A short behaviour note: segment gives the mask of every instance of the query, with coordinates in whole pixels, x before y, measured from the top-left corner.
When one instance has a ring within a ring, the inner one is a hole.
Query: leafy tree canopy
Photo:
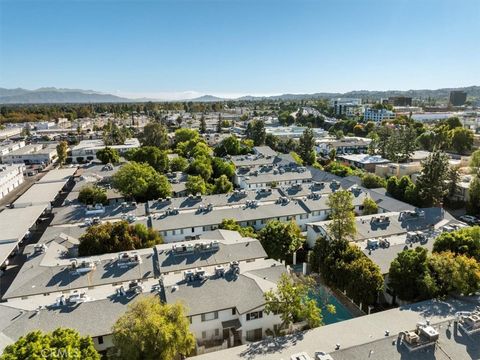
[[[143,135],[141,139],[144,146],[154,146],[159,148],[163,150],[168,149],[169,146],[168,133],[167,129],[159,123],[153,122],[149,122],[144,128]]]
[[[86,185],[82,187],[79,193],[78,199],[82,204],[89,205],[101,204],[105,205],[108,203],[106,189],[93,185]]]
[[[93,342],[91,338],[87,336],[81,337],[78,332],[72,329],[64,328],[59,328],[50,333],[44,333],[40,331],[36,331],[30,332],[24,336],[20,337],[15,343],[6,347],[3,353],[0,357],[1,360],[14,360],[43,359],[47,358],[55,360],[69,358],[75,358],[89,360],[100,360],[100,354],[95,350]]]
[[[353,202],[353,196],[351,192],[347,190],[339,190],[329,195],[327,206],[331,209],[330,218],[330,222],[328,226],[329,233],[332,240],[347,240],[353,237],[356,233],[355,216]]]
[[[61,141],[56,147],[58,158],[59,163],[62,164],[64,163],[67,157],[68,147],[68,143],[65,141]]]
[[[465,255],[477,259],[480,263],[480,229],[479,225],[474,227],[469,227],[450,232],[445,232],[439,235],[434,242],[433,251],[438,253],[448,251],[458,254]]]
[[[158,297],[151,296],[139,299],[131,304],[125,314],[121,316],[113,326],[113,341],[122,359],[141,360],[176,360],[179,355],[188,356],[195,348],[195,338],[189,328],[190,324],[184,307],[180,303],[170,304],[163,304]]]
[[[286,260],[287,256],[299,249],[303,244],[305,240],[301,234],[301,230],[294,221],[286,222],[281,222],[277,220],[271,220],[266,225],[259,233],[259,238],[263,246],[269,257],[279,260]]]
[[[168,171],[169,165],[169,161],[168,156],[166,151],[161,151],[158,147],[150,146],[144,146],[139,148],[135,148],[128,151],[125,156],[128,160],[133,161],[140,163],[147,163],[157,171],[161,173]]]
[[[114,164],[119,162],[120,158],[120,156],[117,150],[113,148],[109,147],[104,147],[106,148],[97,151],[96,155],[99,160],[104,164],[110,163]]]
[[[370,197],[366,197],[363,202],[363,215],[377,214],[378,212],[378,206],[376,202],[372,199]]]
[[[163,243],[163,239],[158,232],[141,224],[130,225],[127,221],[119,221],[113,223],[107,222],[89,227],[86,233],[80,237],[79,252],[79,256],[87,256],[118,252],[152,247],[155,245]]]
[[[177,172],[178,171],[185,171],[188,166],[188,161],[184,158],[180,156],[171,159],[170,162],[170,167],[171,171]]]
[[[187,179],[186,185],[186,189],[189,194],[194,194],[192,195],[201,194],[206,194],[207,192],[207,186],[205,181],[201,176],[189,175]]]
[[[255,146],[260,146],[265,144],[266,132],[264,122],[260,120],[254,120],[250,122],[249,122],[247,126],[246,133],[246,137],[249,139],[253,140]]]
[[[256,238],[257,236],[254,229],[253,228],[249,226],[243,227],[238,224],[235,220],[236,219],[223,219],[222,222],[219,227],[221,229],[235,231],[239,232],[243,237],[245,237]]]
[[[222,175],[214,180],[214,193],[217,194],[223,194],[231,192],[233,189],[233,184],[231,183],[226,175]]]
[[[144,201],[171,196],[171,185],[166,177],[157,173],[151,166],[145,163],[130,162],[120,168],[118,172],[113,177],[113,186],[121,192],[125,196],[134,198],[138,201]]]
[[[317,305],[316,301],[308,296],[314,285],[313,281],[307,280],[303,283],[297,282],[296,284],[291,277],[286,274],[282,274],[278,282],[276,290],[267,291],[264,295],[266,301],[265,312],[268,314],[272,313],[279,314],[282,321],[280,329],[286,329],[290,324],[301,321],[306,320],[310,328],[314,328],[323,324],[321,310]]]

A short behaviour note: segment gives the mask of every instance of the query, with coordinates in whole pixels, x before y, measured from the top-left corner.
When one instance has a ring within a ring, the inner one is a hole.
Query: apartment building
[[[24,182],[24,178],[23,174],[25,170],[25,165],[21,164],[17,165],[17,164],[8,165],[0,165],[0,200],[4,197],[10,192]]]
[[[30,314],[35,312],[35,316],[19,316],[12,318],[2,328],[7,340],[13,342],[30,329],[50,331],[61,322],[62,326],[73,328],[92,337],[97,350],[104,351],[112,346],[112,327],[115,322],[136,299],[148,296],[155,296],[167,303],[181,302],[187,305],[190,327],[197,340],[197,350],[199,354],[262,339],[282,323],[280,317],[273,314],[267,315],[264,311],[265,302],[264,292],[275,288],[280,275],[288,273],[288,269],[276,261],[266,259],[266,253],[258,240],[242,237],[236,232],[221,230],[206,234],[201,239],[178,245],[164,244],[152,248],[90,257],[74,258],[66,256],[65,240],[68,236],[49,235],[50,241],[28,246],[25,250],[26,262],[4,296],[5,311]],[[77,228],[71,235],[77,236],[81,229]]]
[[[81,163],[93,161],[98,160],[96,156],[97,151],[102,150],[106,147],[104,141],[100,139],[94,140],[83,140],[78,144],[71,149],[71,153],[67,161],[74,163]],[[111,145],[110,147],[117,150],[120,154],[124,154],[125,152],[131,149],[140,147],[140,143],[138,139],[134,138],[131,138],[126,140],[124,144]]]
[[[44,144],[30,144],[7,153],[7,154],[1,156],[2,163],[6,163],[10,164],[14,163],[35,164],[49,164],[54,161],[57,157],[56,144],[42,145]]]
[[[364,116],[364,121],[382,122],[383,120],[387,120],[394,119],[396,114],[392,111],[385,109],[380,109],[366,108],[363,114]]]

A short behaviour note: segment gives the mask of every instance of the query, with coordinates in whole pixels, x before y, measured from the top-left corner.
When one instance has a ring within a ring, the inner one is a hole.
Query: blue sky
[[[359,0],[275,1],[271,0],[165,1],[64,0],[48,1],[0,0],[0,87],[36,88],[47,86],[90,89],[134,97],[176,98],[208,93],[223,96],[252,94],[306,93],[332,91],[435,88],[480,85],[480,0]]]

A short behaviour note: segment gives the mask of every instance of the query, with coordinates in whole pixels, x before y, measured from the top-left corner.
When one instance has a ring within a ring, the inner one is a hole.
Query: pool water
[[[322,310],[323,321],[324,325],[326,325],[346,320],[353,318],[352,314],[349,311],[338,299],[323,286],[319,286],[315,292],[311,292],[310,297],[316,300],[318,305]],[[335,314],[331,314],[325,307],[326,304],[330,304],[334,305],[336,310]]]

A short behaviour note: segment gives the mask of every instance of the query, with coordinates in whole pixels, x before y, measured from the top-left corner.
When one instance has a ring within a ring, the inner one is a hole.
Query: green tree
[[[474,227],[469,227],[450,232],[445,232],[439,235],[435,240],[433,247],[433,252],[439,253],[448,251],[456,254],[465,255],[474,258],[480,262],[480,227],[476,226]]]
[[[231,192],[233,189],[233,184],[231,183],[226,175],[221,175],[221,176],[215,179],[214,186],[214,193],[217,194],[223,194]]]
[[[6,346],[0,358],[0,360],[16,360],[39,359],[44,359],[47,355],[49,359],[56,359],[75,358],[89,360],[100,360],[101,356],[95,349],[91,337],[87,336],[82,336],[75,330],[67,328],[59,328],[50,333],[44,333],[38,330],[30,332],[20,338],[13,344]]]
[[[443,297],[452,294],[463,295],[469,295],[476,292],[480,289],[480,264],[474,259],[461,255],[456,256],[451,252],[444,252],[442,253],[433,253],[429,260],[429,269],[435,282],[434,291],[432,295],[435,297]]]
[[[205,117],[202,113],[202,115],[200,119],[200,124],[199,129],[201,134],[205,134],[207,131],[207,127]]]
[[[330,222],[328,225],[329,234],[332,240],[338,241],[353,238],[356,232],[355,216],[353,202],[353,196],[351,192],[346,190],[339,190],[329,195],[327,205],[330,209]]]
[[[301,233],[301,229],[299,227],[293,220],[285,223],[277,220],[271,220],[266,225],[259,233],[259,238],[262,244],[262,245],[269,257],[278,260],[286,260],[288,256],[298,250],[303,244],[305,240]]]
[[[203,194],[207,193],[207,186],[205,181],[201,176],[189,175],[185,186],[188,193],[191,194],[195,195],[199,193]]]
[[[366,197],[363,202],[363,215],[377,214],[378,212],[378,206],[376,202],[372,199],[370,197]]]
[[[180,171],[182,172],[185,171],[188,166],[188,161],[184,158],[180,156],[171,159],[170,162],[170,167],[171,171],[177,172]]]
[[[368,189],[386,187],[386,180],[383,178],[371,173],[366,173],[362,178],[362,186],[363,186]]]
[[[389,280],[389,286],[402,300],[411,301],[427,296],[422,289],[424,286],[424,277],[427,271],[427,260],[428,250],[422,247],[417,247],[414,249],[410,249],[400,252],[390,265],[388,280]]]
[[[212,150],[205,142],[201,141],[197,142],[191,151],[191,156],[196,159],[201,158],[208,158],[211,156]]]
[[[65,141],[61,141],[56,147],[57,154],[58,156],[58,160],[60,164],[64,164],[67,157],[68,145],[69,144]]]
[[[217,178],[223,175],[227,176],[227,178],[231,181],[233,178],[235,174],[235,165],[231,162],[229,161],[225,161],[220,158],[213,158],[212,162],[213,178]]]
[[[175,144],[179,144],[179,143],[191,141],[192,140],[197,142],[200,137],[198,131],[186,128],[180,128],[182,129],[177,129],[175,132]]]
[[[316,162],[315,141],[315,137],[312,128],[307,128],[303,133],[299,140],[299,154],[303,161],[307,165],[311,165]]]
[[[146,125],[144,128],[142,139],[142,144],[145,146],[153,146],[157,147],[162,150],[169,149],[168,131],[164,126],[159,123],[154,122]]]
[[[243,237],[257,238],[257,235],[253,227],[247,226],[242,227],[234,220],[236,219],[227,218],[222,220],[221,224],[219,226],[220,229],[235,231],[239,232]]]
[[[450,139],[451,146],[453,150],[460,154],[464,154],[472,149],[473,144],[474,140],[474,135],[472,131],[468,129],[461,127],[455,127],[450,133],[451,141]]]
[[[356,302],[365,305],[369,305],[373,304],[377,301],[378,293],[382,290],[383,284],[383,277],[378,266],[369,259],[357,245],[349,244],[347,240],[341,240],[331,241],[321,237],[316,242],[311,259],[312,269],[319,272],[325,282],[329,285],[341,290],[345,290],[348,296]]]
[[[317,305],[316,301],[308,296],[313,288],[313,280],[307,280],[303,283],[298,282],[296,283],[287,274],[282,274],[278,282],[276,290],[269,290],[264,295],[266,303],[265,306],[265,311],[268,315],[269,313],[278,314],[282,320],[281,329],[287,329],[290,324],[301,321],[306,320],[310,328],[314,328],[320,326],[323,322],[321,310]]]
[[[119,162],[120,158],[120,156],[117,150],[113,148],[109,147],[104,147],[106,148],[97,151],[96,156],[103,164],[111,163],[114,164]]]
[[[382,126],[377,129],[377,148],[379,153],[383,158],[387,158],[387,148],[391,137],[393,132],[392,129],[386,126]]]
[[[442,203],[443,199],[447,194],[448,190],[448,182],[447,184],[449,167],[448,156],[444,153],[440,151],[433,151],[422,163],[422,170],[416,185],[420,196],[424,206],[428,207],[431,206],[437,206]]]
[[[191,354],[195,348],[195,338],[189,328],[189,323],[184,306],[180,303],[170,304],[162,303],[158,297],[148,296],[137,300],[130,305],[127,310],[117,321],[113,327],[113,341],[122,359],[141,360],[175,360],[181,355],[186,356]]]
[[[466,205],[467,211],[470,214],[475,215],[479,215],[480,213],[480,180],[478,176],[474,176],[474,177],[469,186],[469,198]]]
[[[396,197],[398,192],[398,178],[394,176],[390,176],[392,177],[388,178],[386,186],[387,193],[391,195],[392,197]]]
[[[158,232],[141,224],[130,225],[127,221],[118,221],[113,223],[107,222],[89,227],[86,232],[79,239],[80,243],[78,248],[79,256],[88,256],[119,252],[152,247],[155,245],[163,243],[163,239]]]
[[[166,177],[157,173],[151,166],[145,163],[129,162],[118,170],[118,171],[113,177],[113,186],[121,192],[125,196],[134,198],[138,201],[144,201],[171,196],[171,185]]]
[[[457,168],[454,167],[449,170],[448,177],[448,198],[453,198],[456,192],[457,186],[460,180],[460,176],[459,172]]]
[[[143,147],[132,149],[127,152],[125,156],[128,160],[133,161],[140,163],[147,163],[151,166],[157,171],[162,173],[168,171],[169,167],[169,161],[168,156],[166,151],[161,151],[158,147],[150,146],[143,146]]]
[[[480,149],[474,152],[471,157],[470,164],[471,172],[472,174],[478,176],[476,177],[480,177]]]
[[[291,151],[290,154],[291,156],[294,160],[297,165],[303,166],[303,161],[301,157],[294,151]]]
[[[211,178],[213,173],[213,169],[209,158],[202,157],[196,159],[192,162],[190,164],[187,170],[187,172],[191,175],[196,175],[200,176],[206,181],[207,181]]]
[[[240,142],[236,136],[232,135],[224,139],[216,146],[215,151],[215,155],[218,156],[235,155],[239,155],[241,152],[241,146]]]
[[[246,131],[246,137],[252,140],[253,140],[255,146],[260,146],[265,144],[266,134],[265,126],[263,121],[259,120],[254,120],[249,123],[248,123]]]
[[[444,122],[448,127],[451,131],[452,130],[456,128],[462,128],[463,126],[459,118],[457,117],[451,117],[447,119]]]
[[[102,204],[106,205],[108,203],[107,194],[105,189],[97,186],[88,184],[82,187],[79,193],[78,199],[80,203],[87,205]]]

